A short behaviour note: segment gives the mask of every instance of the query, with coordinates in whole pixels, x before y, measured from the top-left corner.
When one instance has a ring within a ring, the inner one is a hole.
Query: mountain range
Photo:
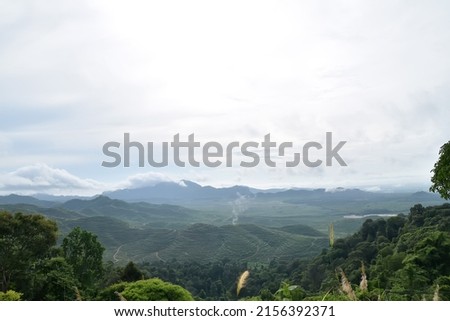
[[[253,189],[253,192],[248,186],[236,186],[221,188],[217,188],[210,186],[202,186],[194,182],[186,180],[183,180],[178,183],[172,182],[161,182],[153,186],[143,187],[131,189],[123,189],[110,192],[105,192],[104,195],[112,198],[136,202],[136,201],[163,202],[174,202],[220,200],[233,199],[237,197],[237,195],[248,196],[254,195],[257,190]]]
[[[391,192],[387,193],[379,192],[372,192],[359,189],[352,189],[338,188],[331,190],[327,190],[322,188],[316,189],[302,189],[298,188],[284,189],[259,189],[251,187],[239,185],[228,187],[223,187],[203,186],[197,183],[187,180],[182,180],[179,182],[160,182],[151,186],[123,189],[105,192],[101,195],[114,199],[130,202],[143,202],[173,204],[207,201],[223,201],[236,199],[238,197],[269,199],[281,198],[294,203],[306,201],[311,202],[318,200],[321,202],[325,200],[335,201],[358,200],[370,201],[370,200],[407,198],[412,201],[443,201],[437,194],[420,191],[415,193],[399,192]],[[59,196],[43,194],[36,194],[32,196],[25,196],[12,194],[5,196],[0,196],[0,204],[30,204],[40,206],[49,206],[67,202],[73,199],[90,200],[99,196],[86,197],[74,196]]]
[[[35,214],[40,213],[56,221],[63,236],[77,226],[96,234],[106,249],[105,259],[126,264],[127,260],[141,261],[194,260],[200,261],[217,260],[229,257],[245,261],[264,262],[268,259],[310,256],[317,254],[328,244],[328,228],[332,222],[337,236],[348,235],[360,227],[362,218],[373,216],[408,212],[414,204],[421,203],[425,206],[444,203],[437,195],[425,192],[409,193],[377,193],[354,189],[338,189],[331,191],[323,189],[262,190],[244,186],[221,188],[200,185],[190,181],[164,182],[148,187],[118,190],[87,198],[44,195],[26,196],[16,195],[0,196],[0,210]]]

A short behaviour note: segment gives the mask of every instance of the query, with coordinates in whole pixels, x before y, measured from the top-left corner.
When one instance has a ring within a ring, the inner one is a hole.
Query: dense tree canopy
[[[432,180],[432,185],[429,190],[433,192],[438,192],[442,198],[446,199],[450,199],[450,141],[440,147],[439,158],[431,172],[433,173]]]
[[[103,264],[102,257],[104,250],[103,246],[100,243],[95,235],[77,227],[72,230],[63,240],[62,247],[64,257],[68,263],[72,266],[74,274],[82,287],[87,288],[91,287],[103,277]]]
[[[26,215],[19,213],[13,215],[6,212],[0,212],[0,219],[0,289],[4,292],[10,288],[11,283],[16,283],[16,287],[20,288],[21,278],[31,270],[33,266],[38,260],[43,259],[48,255],[51,248],[56,244],[57,236],[57,227],[56,223],[40,215]]]
[[[362,263],[366,266],[369,291],[359,298],[374,300],[413,300],[432,299],[436,288],[440,288],[439,297],[446,300],[450,299],[447,295],[448,291],[447,278],[450,274],[450,204],[425,208],[419,204],[412,207],[408,217],[401,216],[393,217],[388,219],[366,220],[359,232],[344,239],[338,240],[333,248],[325,251],[310,262],[306,270],[297,281],[309,292],[320,294],[329,291],[336,292],[340,291],[340,279],[336,277],[336,270],[341,269],[345,272],[356,291],[362,277],[361,268]]]
[[[54,257],[47,260],[43,261],[37,266],[33,275],[32,290],[32,295],[31,299],[36,300],[67,301],[75,300],[78,287],[80,286],[74,275],[73,268],[66,261],[63,257]]]

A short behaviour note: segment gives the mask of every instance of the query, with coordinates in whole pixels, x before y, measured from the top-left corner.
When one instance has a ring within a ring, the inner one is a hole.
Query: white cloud
[[[161,182],[170,182],[174,181],[167,176],[167,175],[159,173],[151,172],[146,172],[148,173],[143,173],[132,175],[122,182],[113,187],[118,189],[131,188],[138,188],[142,187],[153,186]]]
[[[350,188],[361,188],[368,191],[416,190],[427,189],[426,184],[418,184],[414,177],[410,175],[405,175],[394,178],[389,176],[381,177],[376,174],[369,175],[364,179],[357,180],[353,177],[346,179],[336,178],[340,176],[347,176],[351,171],[343,169],[344,174],[339,174],[329,168],[325,170],[318,168],[311,169],[305,168],[289,170],[290,181],[285,179],[285,170],[278,168],[264,169],[256,168],[239,169],[239,180],[229,178],[225,169],[208,170],[204,178],[198,176],[198,171],[189,171],[176,178],[171,175],[154,172],[149,172],[130,175],[124,179],[107,183],[87,178],[81,178],[63,169],[54,168],[44,164],[34,164],[36,165],[25,166],[8,173],[0,174],[0,195],[7,195],[13,193],[24,195],[42,194],[92,196],[103,192],[129,188],[130,189],[156,185],[161,182],[175,182],[182,186],[186,186],[184,178],[205,185],[210,185],[218,187],[224,187],[231,186],[236,184],[262,188],[289,187],[314,188],[326,188],[330,191],[334,191],[339,186]],[[298,180],[299,176],[305,177],[305,180]],[[372,185],[379,182],[383,185]],[[219,176],[219,180],[211,178]],[[314,180],[314,183],[309,183],[309,180]]]
[[[66,170],[51,167],[46,164],[34,164],[36,165],[25,166],[11,172],[0,175],[0,194],[5,195],[13,193],[24,195],[40,194],[38,193],[57,195],[72,195],[89,196],[112,190],[128,188],[137,188],[149,186],[153,186],[161,182],[175,182],[170,177],[162,173],[150,172],[131,175],[125,179],[117,182],[104,183],[91,179],[77,177]],[[179,184],[183,186],[184,182],[180,181]]]
[[[44,193],[58,195],[92,195],[102,191],[107,187],[103,184],[91,179],[82,179],[70,173],[63,169],[52,168],[45,164],[36,164],[30,166],[22,167],[12,172],[0,175],[0,192],[3,194],[17,193],[26,195],[29,194]]]
[[[372,192],[379,192],[383,190],[378,186],[371,186],[369,187],[364,188],[365,191]]]

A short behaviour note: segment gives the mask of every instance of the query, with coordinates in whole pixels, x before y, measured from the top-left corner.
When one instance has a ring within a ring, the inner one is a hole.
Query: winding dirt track
[[[119,253],[120,251],[120,249],[124,246],[122,245],[118,247],[114,255],[113,254],[113,259],[115,263],[120,261],[121,260],[116,257]]]
[[[166,261],[162,259],[159,255],[159,252],[155,252],[155,255],[157,259],[165,263]]]

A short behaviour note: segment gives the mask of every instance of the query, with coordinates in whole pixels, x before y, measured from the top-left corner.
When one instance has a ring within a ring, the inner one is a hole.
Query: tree
[[[44,300],[57,301],[72,301],[76,299],[76,290],[79,286],[77,281],[75,278],[72,267],[69,265],[63,257],[55,257],[41,262],[37,268],[37,270],[34,276],[33,285],[33,295],[31,299],[40,301]]]
[[[91,233],[76,227],[64,238],[62,246],[64,257],[68,264],[72,266],[75,276],[83,288],[92,288],[96,283],[102,279],[103,273],[102,257],[105,249],[103,247],[97,240],[97,236]]]
[[[137,281],[143,279],[143,274],[135,265],[131,260],[125,267],[121,275],[121,280],[127,282]]]
[[[0,219],[0,289],[4,292],[10,288],[11,281],[15,281],[15,278],[28,276],[27,273],[38,260],[43,259],[47,256],[51,248],[56,244],[57,236],[57,227],[56,223],[40,215],[25,215],[20,213],[12,214],[5,212],[0,212]]]
[[[430,191],[440,193],[441,197],[447,200],[450,199],[450,140],[440,148],[438,161],[435,163],[434,168],[430,171],[434,174],[431,179],[432,185],[430,188]]]

